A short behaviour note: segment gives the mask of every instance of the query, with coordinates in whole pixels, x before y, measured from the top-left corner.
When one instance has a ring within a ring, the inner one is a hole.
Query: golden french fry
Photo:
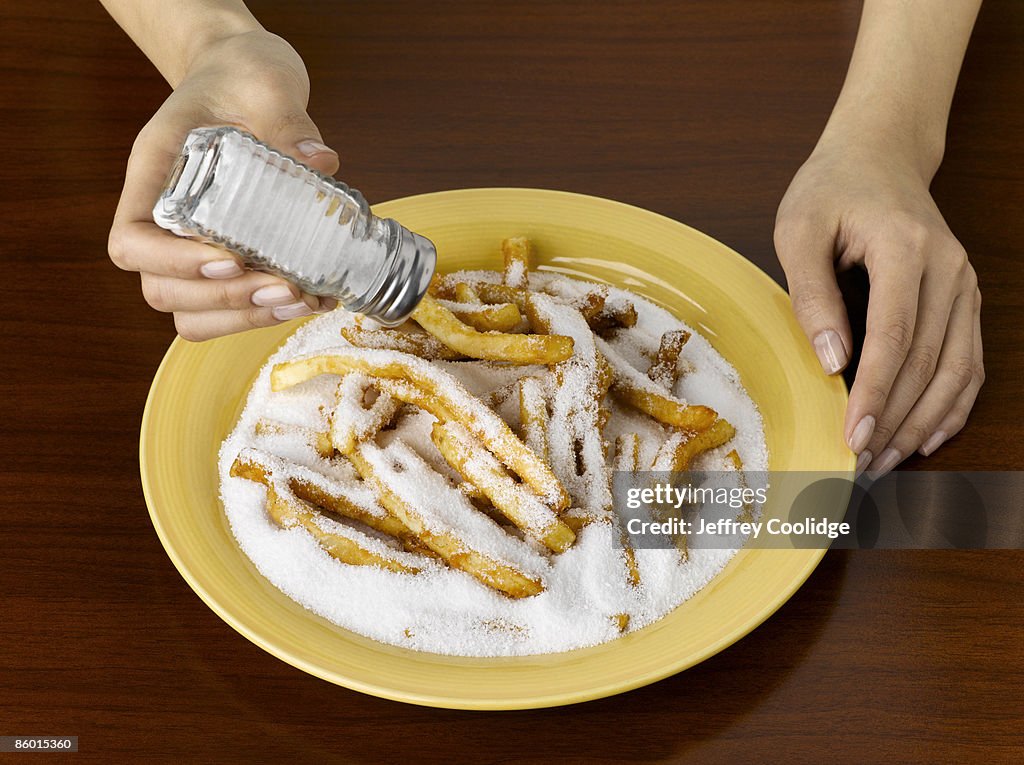
[[[464,480],[457,485],[460,492],[464,494],[467,498],[477,506],[486,505],[490,505],[489,500],[482,490],[468,480]]]
[[[470,357],[523,364],[549,364],[569,358],[573,352],[573,340],[565,336],[494,333],[482,333],[460,321],[454,314],[431,296],[426,295],[411,315],[413,320],[449,347]]]
[[[350,372],[342,377],[337,389],[336,405],[330,416],[330,438],[334,449],[344,454],[348,454],[357,442],[372,438],[392,420],[400,407],[401,402],[384,393],[378,391],[374,386],[372,378],[361,372]],[[367,405],[366,396],[376,392],[376,398]]]
[[[571,546],[576,536],[536,495],[512,479],[494,456],[483,447],[459,422],[435,422],[432,432],[432,440],[440,452],[454,469],[483,492],[494,507],[516,526],[558,554]]]
[[[515,380],[502,385],[486,394],[484,399],[489,407],[493,410],[498,411],[518,389],[521,380]]]
[[[730,464],[739,474],[739,480],[741,487],[745,488],[749,487],[744,470],[743,463],[736,449],[731,449],[725,456],[726,462]],[[740,522],[750,522],[754,520],[754,507],[752,502],[746,501],[743,505],[742,511],[737,518]]]
[[[623,404],[630,405],[663,423],[692,432],[699,432],[710,427],[718,415],[713,409],[700,405],[690,405],[667,393],[618,354],[605,340],[597,338],[597,345],[610,364],[613,371],[612,395]]]
[[[509,332],[518,327],[521,321],[521,316],[518,308],[513,303],[489,304],[438,300],[439,304],[448,309],[459,320],[469,326],[481,332]]]
[[[485,304],[497,304],[510,303],[515,305],[522,312],[525,308],[525,303],[528,290],[514,288],[504,284],[476,279],[465,281],[458,281],[455,274],[438,277],[432,285],[433,290],[428,293],[436,298],[443,299],[456,300],[460,302],[481,302]],[[465,296],[472,293],[477,296],[473,301],[459,295]]]
[[[532,242],[524,237],[512,237],[504,240],[501,246],[504,262],[504,282],[507,286],[517,289],[527,289],[529,284],[529,272],[534,266],[534,256]]]
[[[255,423],[255,434],[260,436],[294,434],[302,433],[320,457],[330,459],[334,454],[334,447],[331,441],[329,432],[321,431],[311,428],[301,427],[262,418]]]
[[[569,493],[573,506],[562,518],[575,531],[591,521],[612,521],[614,517],[605,450],[601,428],[600,406],[605,393],[601,388],[601,361],[594,342],[594,337],[578,309],[544,293],[529,293],[525,314],[536,332],[557,331],[572,338],[575,350],[573,357],[551,366],[555,382],[551,399],[547,441],[549,459],[556,474]]]
[[[514,303],[520,311],[524,310],[528,290],[510,287],[506,285],[483,282],[477,282],[473,287],[485,303],[495,304],[502,303]]]
[[[340,494],[331,494],[316,483],[297,477],[275,477],[267,461],[258,460],[255,450],[245,450],[235,459],[230,471],[230,475],[260,483],[267,488],[267,512],[280,527],[299,525],[312,535],[327,552],[340,561],[355,565],[374,565],[397,572],[416,573],[422,568],[409,553],[403,554],[356,530],[335,522],[331,524],[317,513],[315,505],[338,511],[340,515],[357,519],[399,538],[412,539],[411,531],[394,517],[385,514],[378,516],[368,512]],[[269,458],[279,466],[285,462],[279,458]],[[394,523],[376,524],[382,518]]]
[[[726,454],[726,460],[732,465],[735,470],[739,471],[743,471],[743,463],[736,450],[734,448]]]
[[[511,547],[515,541],[490,519],[476,510],[463,495],[400,440],[395,440],[385,450],[369,442],[358,444],[349,457],[365,480],[375,487],[382,504],[414,531],[422,542],[453,567],[464,571],[484,584],[513,598],[522,598],[537,594],[544,589],[541,579],[522,571],[516,563],[478,550],[482,539],[499,534],[507,538],[506,546]],[[523,542],[519,542],[525,552],[530,552]]]
[[[370,330],[355,326],[341,328],[341,335],[354,346],[364,348],[395,350],[411,354],[429,360],[458,360],[466,357],[445,345],[435,337],[425,332],[408,332],[395,329]]]
[[[547,432],[549,416],[546,397],[542,383],[535,377],[525,377],[520,380],[519,388],[521,432],[525,443],[531,449],[543,460],[547,463],[548,453]]]
[[[271,374],[271,386],[275,391],[287,388],[321,374],[340,374],[353,370],[359,370],[382,379],[378,386],[382,391],[425,409],[440,419],[459,421],[508,467],[533,488],[547,504],[558,510],[568,507],[569,499],[567,493],[548,465],[521,441],[501,418],[467,391],[460,381],[445,371],[415,357],[392,351],[354,349],[336,349],[328,353],[289,361],[276,365]],[[388,380],[392,383],[406,381],[406,385],[384,385]]]
[[[600,334],[618,328],[627,328],[635,326],[638,320],[638,315],[632,302],[622,299],[616,300],[606,300],[603,307],[588,323],[593,331]]]
[[[612,394],[621,402],[632,406],[659,421],[674,427],[694,432],[699,432],[711,426],[717,415],[714,410],[702,405],[686,405],[679,401],[664,395],[648,391],[635,387],[628,381],[612,385]]]
[[[628,628],[630,617],[628,613],[614,614],[612,618],[619,632],[624,633]]]
[[[728,421],[718,418],[711,426],[699,433],[695,433],[683,430],[677,430],[664,442],[655,459],[653,469],[674,472],[682,472],[687,470],[695,457],[702,453],[726,443],[735,436],[735,429]]]
[[[602,400],[606,394],[607,395],[614,380],[614,372],[606,356],[598,351],[596,353],[599,379],[597,383]]]
[[[237,456],[231,468],[231,475],[243,478],[269,486],[275,471],[286,477],[288,488],[299,498],[341,516],[362,522],[368,526],[398,539],[410,550],[420,549],[412,531],[398,519],[388,513],[377,501],[375,495],[361,486],[351,486],[335,481],[321,473],[281,458],[252,449],[244,449]]]
[[[613,469],[617,471],[632,472],[639,470],[640,460],[640,441],[638,433],[625,433],[619,435],[615,441],[615,448],[613,462]]]
[[[636,472],[639,468],[640,460],[640,442],[639,435],[635,433],[620,434],[616,439],[613,466],[615,470],[620,471]],[[634,549],[628,532],[619,519],[619,529],[628,578],[632,586],[639,586],[641,579]]]
[[[647,373],[649,379],[670,391],[675,385],[678,375],[678,360],[683,347],[690,338],[690,333],[684,330],[672,330],[662,335],[657,353],[653,362]]]
[[[283,528],[299,526],[306,530],[329,555],[345,564],[376,566],[396,573],[417,574],[430,559],[423,558],[419,564],[412,553],[394,550],[367,535],[336,522],[330,523],[316,512],[310,505],[278,485],[269,485],[267,489],[267,512],[276,523]]]
[[[589,325],[599,317],[604,310],[607,297],[607,289],[599,289],[584,294],[575,304],[582,315]]]
[[[457,302],[464,303],[483,303],[485,302],[473,287],[466,283],[462,282],[454,284],[454,298]]]

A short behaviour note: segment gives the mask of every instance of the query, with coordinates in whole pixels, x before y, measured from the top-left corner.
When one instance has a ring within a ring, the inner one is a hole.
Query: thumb
[[[830,375],[840,372],[849,363],[852,340],[847,311],[837,283],[833,256],[835,239],[825,231],[806,224],[794,226],[780,220],[776,225],[775,236],[776,250],[786,275],[795,316],[811,343],[823,370]]]
[[[260,137],[270,145],[327,175],[332,175],[339,170],[339,155],[324,143],[319,130],[304,110],[298,110],[274,121],[272,129],[263,133]]]

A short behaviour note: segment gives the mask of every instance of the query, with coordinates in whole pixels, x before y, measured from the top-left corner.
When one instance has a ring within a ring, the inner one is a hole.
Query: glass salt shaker
[[[390,327],[404,322],[425,294],[436,265],[436,251],[432,242],[389,219],[374,217],[361,193],[284,155],[235,127],[198,128],[190,132],[153,212],[156,224],[178,235],[206,241],[237,253],[248,266],[282,276],[310,294],[337,298],[345,309],[364,314]]]

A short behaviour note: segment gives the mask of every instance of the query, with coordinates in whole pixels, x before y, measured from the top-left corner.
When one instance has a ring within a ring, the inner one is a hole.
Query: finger
[[[986,378],[983,360],[983,351],[980,316],[980,293],[976,299],[976,312],[974,320],[974,331],[973,350],[974,364],[972,380],[965,390],[961,393],[953,407],[938,425],[935,431],[921,447],[921,453],[927,456],[931,454],[944,443],[962,430],[973,407]]]
[[[292,89],[284,92],[286,100],[277,104],[275,109],[261,112],[251,120],[250,130],[256,137],[282,152],[297,159],[327,175],[332,175],[339,170],[339,155],[325,144],[318,128],[305,111],[305,103],[298,100],[298,93]]]
[[[166,312],[234,309],[239,310],[256,306],[273,307],[286,305],[300,301],[301,294],[297,287],[271,274],[249,271],[235,278],[220,280],[208,280],[182,279],[142,272],[141,279],[143,295],[152,308]]]
[[[237,255],[221,248],[177,236],[156,226],[152,221],[116,221],[111,230],[108,247],[111,260],[122,270],[143,272],[179,279],[231,279],[242,275],[246,270]]]
[[[963,333],[960,338],[967,346],[961,350],[968,361],[967,370],[971,368],[972,321],[974,296],[973,289],[961,300],[956,295],[957,283],[938,269],[928,269],[922,278],[913,339],[905,360],[893,384],[866,448],[880,460],[896,431],[920,398],[935,375],[944,346],[954,339],[949,330]],[[960,312],[958,326],[950,328],[951,314],[955,304]],[[885,455],[890,461],[898,455],[891,452]],[[967,379],[957,392],[967,384]]]
[[[187,340],[198,342],[252,329],[276,325],[285,321],[310,315],[311,311],[305,301],[275,308],[265,307],[254,307],[242,310],[221,310],[186,312],[175,313],[175,326],[179,335]]]
[[[873,267],[869,267],[870,289],[865,338],[858,370],[848,403],[844,431],[847,443],[851,450],[859,454],[867,447],[896,377],[906,359],[914,334],[922,269],[919,260],[909,257],[900,257],[901,253],[891,253],[890,257],[879,260]]]
[[[870,478],[876,480],[890,471],[939,430],[940,423],[954,407],[962,393],[970,384],[974,376],[974,326],[976,319],[973,294],[959,296],[954,303],[934,375],[919,398],[888,442],[867,450],[864,454],[878,454],[867,469]]]
[[[822,367],[827,374],[836,374],[848,364],[852,344],[848,316],[836,279],[833,254],[833,238],[828,230],[810,223],[791,223],[783,219],[777,223],[775,233],[776,248],[785,272],[795,315],[802,328],[812,345]]]

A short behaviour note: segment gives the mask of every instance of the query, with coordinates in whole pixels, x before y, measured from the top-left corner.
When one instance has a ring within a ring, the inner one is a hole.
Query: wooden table
[[[639,691],[574,707],[517,713],[465,713],[412,707],[361,695],[312,678],[270,656],[231,630],[194,595],[168,560],[150,524],[140,489],[136,439],[149,382],[173,333],[171,320],[144,305],[135,276],[118,271],[106,260],[105,241],[132,138],[168,93],[163,81],[94,2],[6,2],[0,50],[0,128],[5,132],[0,241],[4,256],[0,593],[0,734],[80,735],[79,762],[260,760],[296,756],[358,763],[503,762],[823,761],[1020,761],[1024,726],[1024,617],[1021,552],[833,552],[782,610],[747,638],[689,671]],[[841,83],[860,11],[853,0],[459,4],[435,3],[261,2],[250,4],[267,26],[291,40],[307,61],[313,84],[311,113],[342,157],[343,174],[373,201],[462,186],[545,186],[615,198],[669,215],[710,233],[779,277],[770,234],[777,201],[821,129]],[[1022,204],[1024,197],[1023,3],[988,0],[981,13],[954,106],[946,161],[934,187],[937,201],[975,261],[985,298],[984,331],[989,378],[968,429],[926,463],[940,469],[1013,469],[1024,458]]]

